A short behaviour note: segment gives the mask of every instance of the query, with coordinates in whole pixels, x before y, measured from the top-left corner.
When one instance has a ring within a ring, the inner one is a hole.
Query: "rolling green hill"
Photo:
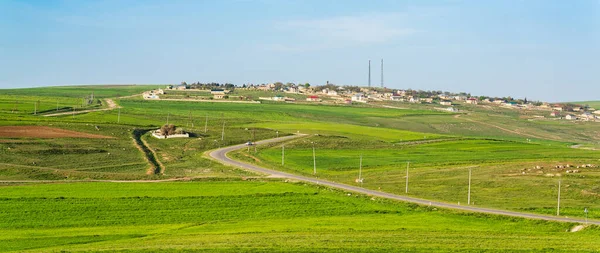
[[[466,203],[468,169],[473,169],[472,199],[475,205],[551,215],[556,212],[557,181],[562,180],[562,216],[583,217],[583,208],[589,208],[589,218],[600,218],[600,190],[597,186],[600,171],[596,168],[576,168],[583,164],[600,165],[600,130],[598,123],[562,121],[545,117],[547,112],[458,104],[459,114],[442,111],[435,105],[388,102],[353,105],[300,104],[286,103],[245,104],[173,101],[149,101],[134,97],[123,98],[156,86],[130,86],[87,86],[0,90],[0,127],[39,126],[111,137],[106,139],[29,137],[6,134],[0,137],[0,207],[0,251],[30,252],[83,251],[117,251],[127,252],[174,251],[184,252],[209,251],[280,251],[311,252],[327,250],[349,252],[411,251],[416,252],[447,251],[497,252],[522,251],[586,252],[597,248],[598,228],[593,226],[578,233],[563,233],[574,225],[473,214],[467,214],[357,196],[317,187],[264,178],[259,175],[222,165],[207,158],[205,152],[219,147],[298,133],[310,134],[304,138],[242,150],[233,154],[236,158],[270,168],[312,176],[312,146],[316,149],[317,177],[357,186],[359,156],[363,156],[363,187],[404,195],[406,166],[410,160],[410,196],[453,203]],[[57,101],[61,110],[107,108],[99,103],[81,107],[80,99],[92,93],[98,98],[115,100],[120,109],[50,117],[33,114],[34,105],[43,112],[55,111]],[[191,138],[161,140],[151,137],[149,132],[168,122],[191,133]],[[65,183],[73,180],[138,180],[133,183]],[[18,185],[6,181],[54,180],[49,182]],[[163,166],[162,174],[153,169],[149,156]],[[285,166],[281,166],[281,144],[286,146]],[[163,182],[172,179],[198,182]],[[567,164],[575,167],[557,169]]]

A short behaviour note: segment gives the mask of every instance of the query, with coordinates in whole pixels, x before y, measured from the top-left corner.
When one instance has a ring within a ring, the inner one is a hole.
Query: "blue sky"
[[[24,1],[2,0],[0,4],[0,88],[80,84],[104,84],[204,82],[258,83],[281,81],[367,85],[367,60],[372,59],[372,84],[379,85],[379,60],[384,57],[386,87],[432,90],[465,91],[477,95],[509,96],[552,101],[600,100],[600,0],[548,1],[525,0],[489,1],[366,1],[362,0],[312,1],[271,0],[253,1],[151,1],[116,0],[112,1]]]

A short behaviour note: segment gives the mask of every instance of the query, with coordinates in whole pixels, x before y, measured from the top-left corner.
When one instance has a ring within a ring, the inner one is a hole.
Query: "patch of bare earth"
[[[261,160],[254,156],[246,154],[242,154],[245,156],[254,160],[255,162],[260,163],[261,161]]]
[[[42,126],[0,126],[0,137],[11,138],[19,138],[23,137],[38,138],[97,138],[95,139],[104,138],[113,138],[113,137],[94,134],[85,133],[68,130],[57,128]]]

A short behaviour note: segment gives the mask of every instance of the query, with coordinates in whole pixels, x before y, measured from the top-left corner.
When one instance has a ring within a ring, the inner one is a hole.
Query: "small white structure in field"
[[[177,128],[173,125],[166,125],[159,129],[152,131],[152,136],[159,139],[178,138],[187,138],[189,137],[189,133],[184,132],[181,128]],[[167,131],[171,133],[169,134],[164,134],[162,129],[167,129],[164,131]]]

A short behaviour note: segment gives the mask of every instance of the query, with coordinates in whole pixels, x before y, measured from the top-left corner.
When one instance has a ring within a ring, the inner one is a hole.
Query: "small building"
[[[315,95],[311,96],[310,96],[306,98],[307,101],[314,102],[319,102],[322,100],[317,96],[313,96]]]
[[[159,96],[155,94],[151,93],[145,93],[144,95],[143,93],[143,98],[146,99],[159,99]]]
[[[570,120],[576,120],[577,118],[576,116],[571,114],[567,114],[565,117],[565,119]]]
[[[391,95],[390,100],[394,101],[398,101],[402,102],[406,100],[405,99],[403,96],[392,96]]]
[[[555,106],[551,108],[553,109],[551,110],[559,111],[563,111],[563,107],[561,106]]]
[[[212,89],[211,92],[212,95],[217,95],[217,94],[221,95],[222,94],[224,95],[226,93],[225,90],[221,89]]]
[[[592,113],[599,115],[600,115],[600,110],[596,110]]]
[[[575,112],[579,112],[583,110],[583,108],[576,106],[577,107],[573,107],[572,110]]]
[[[433,102],[433,98],[420,98],[420,100],[419,98],[420,102],[425,103],[431,103]]]
[[[186,90],[188,88],[187,85],[182,84],[180,85],[176,85],[175,88],[177,90]]]
[[[581,119],[586,120],[594,120],[596,118],[595,115],[591,114],[593,113],[588,112],[584,112],[581,116]]]
[[[286,97],[279,95],[277,95],[271,98],[273,99],[271,100],[276,101],[285,101],[286,99]]]
[[[328,90],[327,93],[328,96],[338,96],[338,92],[334,90]]]
[[[351,101],[355,102],[359,102],[366,103],[367,101],[367,97],[362,93],[358,93],[354,94],[351,98]]]
[[[475,98],[467,98],[469,99],[465,100],[465,103],[470,104],[476,105],[478,104],[478,100]]]
[[[283,92],[290,93],[299,93],[299,91],[300,91],[298,87],[291,86],[293,87],[289,87]]]
[[[442,100],[441,102],[440,100],[440,105],[450,106],[452,105],[452,101],[448,100]]]
[[[453,107],[449,107],[445,109],[446,111],[453,112],[458,112],[459,110]]]
[[[560,117],[560,112],[556,111],[552,111],[550,115],[552,117]]]
[[[224,99],[225,95],[226,94],[214,94],[213,97],[213,99]]]

